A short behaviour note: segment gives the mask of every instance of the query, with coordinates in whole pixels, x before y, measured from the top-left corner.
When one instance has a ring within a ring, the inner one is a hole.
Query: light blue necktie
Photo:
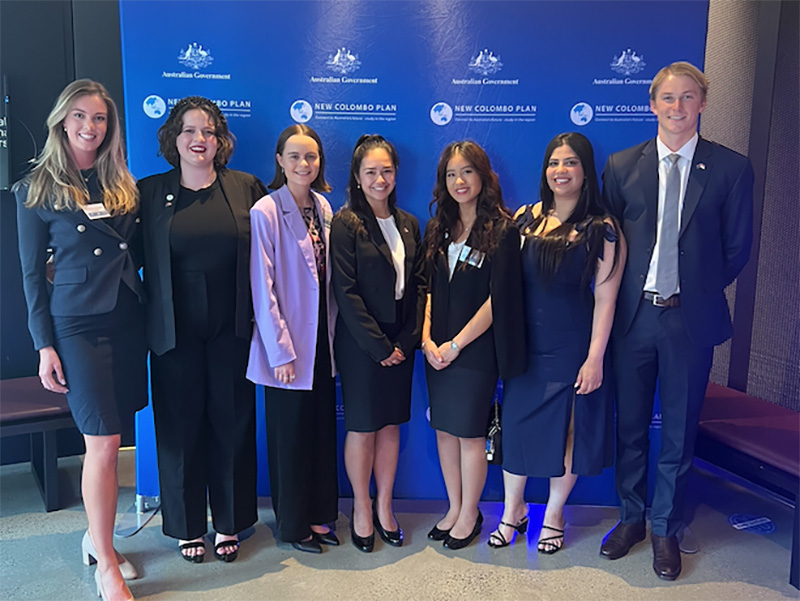
[[[678,162],[680,157],[676,152],[667,157],[671,163],[667,176],[661,229],[658,239],[658,261],[655,286],[657,293],[664,298],[668,298],[677,292],[678,286],[678,245],[679,223],[679,205],[681,178]]]

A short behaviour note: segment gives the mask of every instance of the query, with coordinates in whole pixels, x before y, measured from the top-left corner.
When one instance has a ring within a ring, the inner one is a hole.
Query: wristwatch
[[[452,341],[451,339],[450,344],[451,349],[457,351],[455,352],[460,352],[460,349],[457,343],[453,340]]]

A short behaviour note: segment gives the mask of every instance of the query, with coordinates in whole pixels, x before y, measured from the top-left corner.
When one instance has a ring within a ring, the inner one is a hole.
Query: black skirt
[[[334,340],[336,363],[339,372],[342,389],[346,429],[350,431],[363,432],[375,432],[388,425],[397,425],[408,422],[410,418],[411,386],[415,352],[397,366],[385,367],[375,360],[360,347],[341,318],[337,322],[336,335]],[[399,334],[403,324],[378,324],[391,341]]]
[[[486,371],[463,368],[454,363],[439,372],[426,363],[426,376],[430,406],[430,423],[434,429],[443,431],[460,438],[472,438],[485,437],[487,433],[492,401],[497,386],[498,376],[497,371]]]
[[[116,306],[111,312],[99,315],[72,317],[53,317],[56,350],[61,361],[69,391],[66,396],[75,423],[80,432],[87,435],[112,435],[130,431],[133,427],[135,412],[145,407],[148,402],[146,360],[147,351],[144,333],[144,308],[127,285],[121,283]]]

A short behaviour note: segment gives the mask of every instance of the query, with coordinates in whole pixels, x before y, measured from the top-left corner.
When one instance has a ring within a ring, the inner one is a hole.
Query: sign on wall
[[[230,166],[272,180],[276,137],[290,123],[307,123],[320,134],[327,158],[326,175],[334,190],[327,196],[335,210],[344,203],[351,148],[362,133],[380,133],[396,145],[400,158],[397,189],[399,204],[426,222],[439,154],[447,143],[469,137],[487,150],[510,208],[536,201],[544,149],[553,135],[578,130],[593,142],[599,171],[609,154],[656,135],[656,120],[649,110],[648,86],[659,68],[679,59],[703,66],[708,2],[682,1],[623,2],[367,1],[333,0],[314,2],[146,2],[120,1],[129,161],[137,178],[170,169],[157,154],[156,132],[177,100],[188,95],[203,95],[218,103],[239,143]],[[427,398],[420,368],[415,376],[412,422],[402,429],[401,454],[396,491],[399,497],[444,497],[433,434],[426,421]],[[576,502],[615,503],[612,478],[609,474],[579,482],[572,498]],[[156,495],[154,451],[140,446],[139,493]],[[259,405],[259,493],[267,494],[263,407]],[[499,470],[491,472],[485,498],[502,498]],[[152,415],[140,415],[139,429],[152,428]],[[350,490],[342,469],[342,491]],[[536,490],[546,491],[544,483],[535,483]]]

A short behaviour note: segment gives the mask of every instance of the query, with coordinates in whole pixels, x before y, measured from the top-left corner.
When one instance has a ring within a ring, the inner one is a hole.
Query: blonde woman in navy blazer
[[[280,134],[276,149],[276,174],[269,188],[277,190],[258,201],[251,211],[252,235],[251,270],[255,324],[247,374],[250,380],[266,386],[265,397],[270,484],[278,537],[300,551],[321,553],[321,544],[338,545],[339,541],[328,525],[337,519],[338,490],[336,453],[335,370],[332,353],[336,303],[331,291],[329,237],[332,214],[329,202],[317,191],[330,191],[324,177],[325,159],[320,138],[313,129],[305,125],[292,125]]]
[[[115,104],[101,84],[85,79],[70,83],[60,94],[48,118],[48,138],[31,174],[13,187],[18,203],[19,248],[30,333],[40,357],[39,376],[45,389],[66,395],[75,423],[83,435],[86,448],[82,477],[82,494],[90,526],[81,544],[85,563],[97,560],[95,578],[98,595],[114,600],[133,599],[123,579],[137,578],[136,569],[112,547],[118,495],[117,458],[122,432],[132,429],[134,413],[147,404],[146,377],[146,350],[142,327],[144,291],[138,275],[139,262],[134,254],[139,204],[134,180],[127,170]],[[54,269],[53,288],[49,291],[46,262],[51,248]]]
[[[233,152],[234,139],[218,106],[204,97],[187,97],[178,102],[159,131],[160,152],[175,169],[140,180],[145,256],[145,283],[148,292],[147,337],[151,352],[152,385],[164,534],[177,540],[183,558],[195,564],[204,561],[208,504],[215,531],[214,556],[224,562],[233,562],[238,554],[238,534],[257,520],[255,418],[255,387],[245,378],[252,316],[249,284],[250,208],[266,189],[255,176],[225,168]]]
[[[354,494],[354,510],[351,522],[351,540],[360,551],[371,552],[374,545],[374,528],[386,543],[400,547],[405,535],[392,514],[392,495],[399,453],[399,425],[410,420],[411,388],[415,350],[419,344],[425,300],[426,283],[419,225],[415,217],[397,207],[395,184],[398,160],[394,146],[379,135],[363,135],[357,142],[351,162],[348,203],[334,218],[331,230],[331,248],[334,288],[339,309],[335,342],[336,361],[340,374],[347,432],[344,448],[345,464]],[[370,508],[370,479],[375,473],[376,497]]]

